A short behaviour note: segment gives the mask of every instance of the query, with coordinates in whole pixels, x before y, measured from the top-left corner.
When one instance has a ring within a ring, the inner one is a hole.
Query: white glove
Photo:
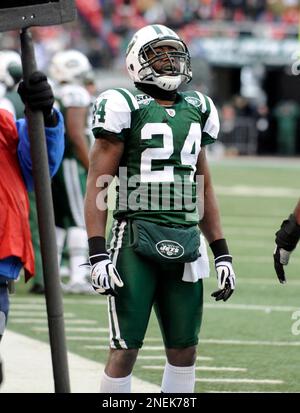
[[[232,265],[232,256],[228,255],[223,255],[215,258],[215,268],[217,273],[218,285],[219,290],[215,291],[210,295],[218,301],[221,300],[226,301],[231,296],[234,291],[235,287],[235,274]]]
[[[121,287],[124,285],[118,272],[107,254],[98,254],[90,257],[90,262],[93,263],[91,270],[91,277],[92,285],[95,291],[100,294],[105,295],[109,295],[116,296],[117,294],[114,289],[114,285]]]

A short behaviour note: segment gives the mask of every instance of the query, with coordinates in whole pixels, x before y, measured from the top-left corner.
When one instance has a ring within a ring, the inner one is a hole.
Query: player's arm
[[[96,140],[91,150],[89,159],[90,163],[87,181],[87,188],[84,207],[86,228],[87,230],[89,246],[89,255],[90,263],[92,267],[91,272],[92,284],[96,292],[102,294],[106,294],[116,295],[111,280],[120,288],[123,284],[114,266],[110,260],[106,247],[105,234],[107,219],[107,208],[104,207],[103,202],[106,198],[107,186],[112,180],[117,172],[124,148],[123,142],[112,136],[106,136]]]
[[[200,152],[197,163],[197,175],[202,175],[204,179],[204,188],[203,192],[204,198],[203,200],[204,204],[204,210],[203,219],[201,220],[199,225],[201,230],[206,238],[209,244],[219,239],[223,238],[223,234],[220,217],[219,209],[216,197],[214,191],[211,177],[208,164],[206,157],[206,151],[204,146]]]
[[[296,207],[294,211],[294,213],[296,220],[297,224],[300,225],[300,200],[299,200]]]
[[[275,244],[276,242],[275,250],[273,255],[274,261],[274,266],[279,282],[283,284],[286,283],[285,270],[284,272],[283,266],[288,264],[291,252],[295,249],[300,237],[300,200],[299,200],[293,212],[287,219],[283,221],[280,228],[276,233]]]
[[[71,142],[77,159],[79,160],[87,171],[89,167],[89,149],[87,140],[85,134],[86,124],[86,120],[88,108],[86,107],[69,107],[66,112],[65,120],[66,130],[67,135]]]
[[[112,178],[116,175],[124,148],[124,143],[116,138],[111,136],[106,138],[96,139],[90,152],[89,159],[90,165],[87,180],[87,187],[85,201],[85,220],[88,237],[105,236],[105,232],[107,217],[107,209],[97,208],[97,199],[104,198],[101,191],[106,191],[106,188],[97,187],[97,180],[99,186],[99,178],[107,176],[111,176]]]
[[[211,177],[207,161],[205,148],[202,148],[199,155],[197,163],[197,174],[203,176],[204,180],[203,198],[202,202],[204,202],[204,212],[202,220],[198,223],[200,228],[207,240],[214,255],[216,272],[217,272],[219,290],[215,291],[212,295],[217,301],[222,300],[226,301],[231,295],[235,288],[235,275],[232,266],[232,256],[230,255],[226,240],[224,238],[222,229],[218,203],[214,191]]]

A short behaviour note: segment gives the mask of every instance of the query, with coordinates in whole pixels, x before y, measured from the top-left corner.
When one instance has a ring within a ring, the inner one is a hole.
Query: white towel
[[[184,271],[182,280],[188,282],[197,282],[199,279],[208,278],[210,273],[209,262],[207,251],[206,242],[204,237],[201,233],[200,238],[200,244],[199,251],[201,255],[198,259],[190,263],[186,263],[184,267]]]

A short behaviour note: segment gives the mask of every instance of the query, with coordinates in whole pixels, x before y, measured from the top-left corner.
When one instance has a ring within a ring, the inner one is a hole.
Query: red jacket
[[[15,256],[20,258],[25,270],[25,276],[26,282],[34,273],[34,255],[29,224],[29,202],[26,187],[22,176],[17,153],[18,140],[18,135],[15,123],[11,114],[4,110],[0,110],[0,260],[10,256]]]

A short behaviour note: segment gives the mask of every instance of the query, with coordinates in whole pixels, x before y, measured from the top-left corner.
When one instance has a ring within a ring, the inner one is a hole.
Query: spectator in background
[[[277,153],[281,155],[285,155],[294,156],[296,153],[297,131],[297,126],[298,120],[300,116],[300,107],[298,103],[294,101],[281,101],[275,108],[274,112],[274,116],[277,121]]]
[[[273,140],[270,134],[270,112],[268,106],[264,104],[262,104],[257,107],[256,118],[257,140],[257,153],[259,154],[272,152]]]

